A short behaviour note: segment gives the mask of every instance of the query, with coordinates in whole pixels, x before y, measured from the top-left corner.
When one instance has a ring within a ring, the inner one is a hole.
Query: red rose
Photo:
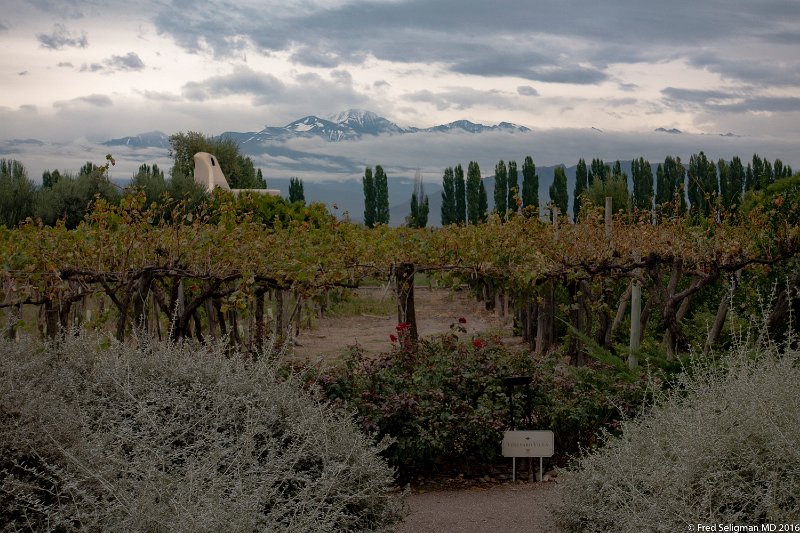
[[[467,321],[465,317],[460,317],[459,316],[458,321],[460,324],[465,324]]]
[[[486,342],[480,339],[474,339],[473,342],[473,346],[476,348],[483,348],[486,346]]]
[[[393,334],[390,334],[389,337],[391,342],[395,342],[399,339]]]

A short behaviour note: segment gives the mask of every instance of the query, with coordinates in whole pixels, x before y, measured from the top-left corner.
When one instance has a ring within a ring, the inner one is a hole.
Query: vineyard
[[[111,302],[115,336],[121,341],[137,328],[174,340],[191,337],[201,340],[227,336],[235,343],[252,348],[286,337],[304,314],[324,312],[327,293],[338,288],[351,288],[373,279],[392,284],[398,300],[398,323],[408,323],[407,336],[416,343],[413,276],[421,271],[452,284],[467,284],[486,305],[514,315],[517,330],[538,354],[551,350],[562,337],[569,337],[568,349],[577,364],[581,364],[587,336],[606,348],[624,319],[633,285],[642,289],[641,338],[651,329],[662,335],[668,357],[687,348],[681,322],[689,310],[693,294],[715,285],[720,305],[706,344],[713,347],[728,311],[729,289],[751,279],[782,281],[768,325],[772,331],[779,329],[789,316],[792,292],[800,281],[792,263],[800,247],[800,231],[795,223],[798,197],[776,200],[774,208],[756,207],[745,216],[724,218],[715,213],[707,219],[666,218],[653,222],[649,212],[640,217],[619,214],[610,220],[598,209],[585,209],[576,224],[561,216],[553,222],[519,215],[503,220],[495,216],[487,224],[421,229],[359,226],[333,217],[266,226],[218,196],[212,207],[189,210],[179,203],[168,208],[146,207],[143,194],[133,194],[114,205],[98,199],[91,214],[75,228],[41,226],[32,222],[0,231],[2,302],[7,318],[6,334],[13,337],[23,306],[37,306],[41,333],[48,337],[88,320],[91,299]],[[648,319],[658,315],[658,325]]]

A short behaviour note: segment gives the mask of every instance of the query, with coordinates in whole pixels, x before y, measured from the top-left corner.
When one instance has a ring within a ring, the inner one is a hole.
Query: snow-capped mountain
[[[282,127],[268,126],[258,132],[226,132],[221,135],[234,139],[246,152],[248,147],[274,141],[284,141],[294,138],[320,138],[333,142],[345,141],[359,139],[366,135],[395,135],[425,132],[445,133],[455,131],[463,131],[473,133],[492,131],[527,132],[528,128],[507,122],[489,126],[461,120],[428,128],[402,127],[393,122],[370,111],[358,109],[351,109],[323,118],[311,115],[296,120]]]
[[[165,148],[169,148],[169,136],[163,132],[157,131],[153,131],[132,136],[128,136],[120,138],[108,140],[101,144],[108,146],[127,146],[133,148],[144,148],[148,147]]]
[[[432,127],[419,131],[434,132],[448,132],[457,130],[461,130],[472,133],[482,133],[488,131],[494,131],[527,132],[531,130],[526,127],[507,122],[502,122],[496,125],[488,126],[471,122],[467,120],[460,120],[445,124]]]

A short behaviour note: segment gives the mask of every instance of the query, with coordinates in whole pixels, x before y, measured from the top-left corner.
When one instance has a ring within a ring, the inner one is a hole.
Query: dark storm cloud
[[[788,96],[767,96],[716,90],[696,90],[670,87],[661,91],[667,100],[679,104],[689,104],[711,112],[734,113],[759,112],[784,113],[800,112],[800,97]]]
[[[60,50],[66,47],[71,47],[86,48],[88,45],[88,40],[85,32],[81,32],[81,36],[76,36],[69,32],[63,24],[58,23],[54,25],[52,33],[48,34],[37,34],[36,37],[42,47],[53,50]]]
[[[568,3],[558,0],[546,0],[533,5],[527,0],[503,0],[496,2],[466,2],[459,0],[362,1],[331,7],[316,7],[312,4],[266,6],[241,2],[233,10],[228,3],[187,0],[167,5],[154,4],[156,28],[190,51],[209,51],[218,57],[233,56],[249,45],[265,52],[288,51],[293,62],[311,67],[334,68],[345,63],[358,63],[371,55],[388,61],[435,63],[456,72],[487,77],[512,76],[543,82],[592,85],[606,81],[608,64],[681,59],[733,79],[751,82],[756,77],[766,83],[797,84],[799,59],[763,57],[758,61],[742,60],[739,51],[758,45],[798,43],[799,4],[782,0],[710,0],[706,2],[679,0],[658,3],[627,0],[612,3],[577,0]],[[708,48],[724,50],[716,61],[702,54]],[[775,63],[769,76],[758,75]]]
[[[532,96],[534,97],[539,96],[539,92],[533,87],[529,86],[518,86],[517,89],[517,93],[522,96]]]
[[[776,51],[774,56],[767,59],[763,58],[750,59],[739,57],[726,58],[714,53],[703,53],[693,56],[689,62],[693,66],[715,72],[728,79],[737,80],[750,84],[770,87],[779,86],[795,86],[800,84],[800,64],[793,58],[779,58]],[[794,50],[791,55],[796,55]]]

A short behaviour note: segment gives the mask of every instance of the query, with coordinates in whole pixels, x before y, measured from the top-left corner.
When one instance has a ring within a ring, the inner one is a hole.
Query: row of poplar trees
[[[388,180],[382,166],[376,165],[374,175],[371,167],[367,167],[362,181],[365,207],[364,216],[364,224],[368,227],[372,227],[378,224],[388,224],[390,215],[389,207]]]
[[[453,224],[476,224],[487,221],[488,215],[488,198],[481,176],[480,167],[476,161],[471,161],[468,166],[466,181],[461,164],[444,169],[441,214],[442,225]],[[529,206],[533,209],[538,209],[539,201],[538,195],[539,181],[535,165],[531,156],[526,156],[522,168],[522,188],[520,192],[518,167],[516,161],[509,161],[507,166],[502,159],[495,167],[494,205],[497,212],[504,216],[509,212],[516,212]]]

